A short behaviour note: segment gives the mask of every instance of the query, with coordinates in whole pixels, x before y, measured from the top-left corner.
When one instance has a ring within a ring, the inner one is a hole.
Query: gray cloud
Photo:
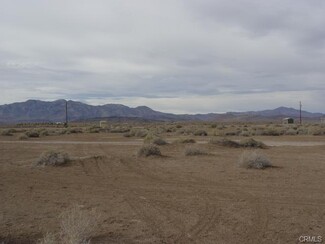
[[[264,109],[279,106],[296,106],[298,101],[302,100],[307,110],[324,112],[325,96],[325,27],[325,5],[323,1],[285,0],[279,1],[237,0],[233,1],[219,0],[194,0],[164,1],[156,0],[122,1],[108,0],[82,1],[78,0],[36,1],[5,0],[1,2],[0,15],[0,83],[2,89],[1,104],[33,98],[50,100],[64,98],[79,100],[97,104],[112,102],[122,102],[128,105],[147,105],[159,110],[174,112],[204,112]]]

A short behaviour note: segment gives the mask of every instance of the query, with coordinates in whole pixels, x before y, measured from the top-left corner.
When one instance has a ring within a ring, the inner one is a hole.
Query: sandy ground
[[[124,138],[120,135],[94,134],[81,134],[35,139],[24,142],[11,138],[0,136],[0,243],[34,243],[47,232],[59,232],[59,222],[58,215],[73,204],[79,204],[89,209],[94,208],[101,214],[100,225],[91,243],[299,243],[298,239],[301,235],[322,236],[325,240],[325,138],[300,136],[263,137],[255,138],[274,146],[262,151],[271,159],[275,167],[264,170],[250,170],[239,168],[236,163],[243,149],[226,148],[201,142],[198,146],[208,151],[209,155],[187,157],[183,155],[186,145],[172,144],[160,147],[164,157],[139,158],[135,155],[142,143],[138,140]],[[30,166],[43,151],[54,149],[67,151],[74,159],[67,167],[35,167]],[[200,137],[199,142],[208,140]]]

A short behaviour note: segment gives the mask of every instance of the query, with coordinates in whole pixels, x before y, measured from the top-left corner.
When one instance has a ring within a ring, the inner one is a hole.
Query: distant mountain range
[[[120,120],[156,121],[266,121],[279,120],[286,117],[299,118],[299,110],[291,108],[281,107],[271,110],[258,111],[240,112],[230,112],[222,114],[213,113],[205,114],[183,114],[179,115],[170,113],[165,113],[153,110],[151,108],[144,106],[133,108],[118,104],[109,104],[97,106],[90,105],[70,100],[68,103],[68,115],[69,121],[84,121],[105,119]],[[5,124],[13,123],[36,122],[65,122],[65,100],[58,100],[50,102],[35,100],[27,100],[29,101],[2,105],[0,105],[0,123]],[[302,117],[306,120],[318,120],[325,115],[321,113],[311,113],[306,111],[302,111]]]

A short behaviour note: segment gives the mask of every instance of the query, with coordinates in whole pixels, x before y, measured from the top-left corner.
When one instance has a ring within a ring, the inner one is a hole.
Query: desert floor
[[[60,227],[59,218],[60,213],[75,203],[87,209],[95,209],[100,215],[100,223],[91,243],[245,243],[297,243],[300,236],[304,235],[325,237],[325,136],[267,136],[254,138],[271,146],[262,150],[270,159],[275,167],[261,170],[238,168],[237,161],[243,149],[225,147],[208,144],[208,137],[194,137],[198,141],[197,146],[208,151],[210,155],[198,156],[184,156],[184,150],[189,145],[179,144],[171,144],[160,147],[163,157],[137,157],[137,151],[142,145],[142,139],[126,138],[119,134],[102,133],[98,134],[88,134],[84,133],[31,139],[22,142],[13,137],[0,136],[0,243],[34,243],[48,232],[58,232]],[[49,150],[62,150],[68,153],[73,159],[66,167],[33,167],[32,165],[42,152]],[[168,141],[176,139],[169,136]]]

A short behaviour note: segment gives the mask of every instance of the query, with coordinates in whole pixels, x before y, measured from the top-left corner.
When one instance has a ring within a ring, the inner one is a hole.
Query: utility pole
[[[300,106],[300,124],[302,124],[302,105],[301,100],[299,104]]]
[[[66,101],[65,106],[65,118],[66,116],[65,121],[65,127],[68,127],[68,101]]]

